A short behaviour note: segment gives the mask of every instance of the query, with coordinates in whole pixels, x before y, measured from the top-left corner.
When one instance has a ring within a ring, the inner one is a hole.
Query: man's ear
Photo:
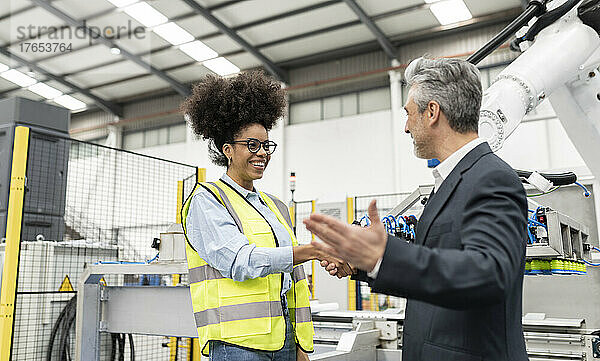
[[[426,113],[427,111],[427,120],[429,124],[429,126],[433,126],[434,125],[439,121],[441,109],[439,103],[435,101],[430,101],[427,106]]]

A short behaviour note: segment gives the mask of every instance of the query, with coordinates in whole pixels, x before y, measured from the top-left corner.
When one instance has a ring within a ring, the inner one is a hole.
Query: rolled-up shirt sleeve
[[[291,246],[271,248],[267,247],[257,247],[249,242],[246,236],[240,232],[232,217],[225,208],[214,196],[204,189],[199,189],[191,200],[186,221],[186,235],[193,248],[198,252],[199,256],[211,266],[216,269],[225,277],[238,281],[242,281],[281,272],[291,272],[293,267],[293,252]]]

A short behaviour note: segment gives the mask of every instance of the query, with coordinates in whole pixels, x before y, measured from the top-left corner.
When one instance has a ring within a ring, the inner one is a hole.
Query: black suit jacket
[[[376,280],[366,279],[366,273],[360,272],[358,278],[369,282],[373,292],[408,298],[403,335],[403,361],[473,361],[477,360],[496,361],[527,361],[522,325],[522,290],[526,241],[527,203],[524,189],[515,171],[492,152],[486,142],[475,148],[462,159],[429,200],[417,226],[415,243],[408,243],[404,240],[390,236]]]

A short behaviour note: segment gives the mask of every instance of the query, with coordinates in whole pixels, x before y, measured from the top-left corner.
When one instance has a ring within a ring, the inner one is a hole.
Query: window
[[[391,109],[390,89],[386,87],[387,88],[381,88],[365,91],[359,93],[359,112],[364,113],[388,109]]]
[[[390,91],[389,87],[376,89],[313,100],[290,104],[290,124],[296,124],[321,120],[331,119],[376,111],[390,109],[391,107]]]
[[[168,143],[170,144],[184,142],[186,141],[187,129],[186,125],[185,124],[181,124],[179,125],[175,125],[170,127],[169,130],[169,134]]]
[[[295,124],[313,121],[321,120],[321,100],[313,100],[315,101],[310,101],[292,104],[290,106],[290,124]]]
[[[131,150],[168,144],[178,143],[186,141],[186,135],[187,129],[185,124],[177,124],[164,127],[140,130],[125,133],[123,137],[123,149]]]
[[[341,115],[341,97],[331,97],[323,99],[323,119],[339,118]]]
[[[143,131],[139,131],[137,132],[125,134],[123,136],[123,148],[126,149],[135,149],[142,148],[144,145],[144,133]]]
[[[101,145],[105,145],[107,137],[102,137],[89,140],[85,142],[80,142],[73,140],[70,146],[70,153],[69,155],[70,159],[78,159],[91,157],[99,155],[99,147],[91,146],[88,143],[96,144]]]
[[[345,95],[341,96],[342,106],[342,116],[347,116],[354,115],[358,113],[358,102],[357,98],[358,94],[356,93],[352,93]]]

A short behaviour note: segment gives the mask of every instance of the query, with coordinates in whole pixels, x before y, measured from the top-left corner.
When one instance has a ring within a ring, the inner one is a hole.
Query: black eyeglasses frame
[[[244,140],[236,140],[226,143],[229,144],[245,144],[250,152],[254,154],[258,153],[260,150],[261,145],[268,155],[273,154],[276,149],[277,145],[274,141],[268,140],[262,142],[256,138],[248,138]],[[252,141],[256,141],[259,145],[258,149],[252,150],[250,145]]]

